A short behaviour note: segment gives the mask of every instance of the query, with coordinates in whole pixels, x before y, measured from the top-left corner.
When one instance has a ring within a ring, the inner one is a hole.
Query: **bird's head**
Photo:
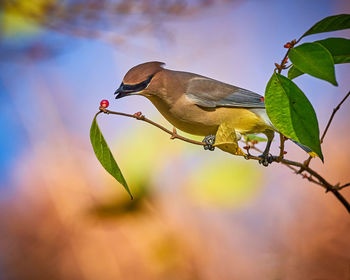
[[[132,68],[126,73],[120,86],[115,92],[116,97],[114,98],[118,99],[126,96],[139,94],[147,88],[155,74],[164,69],[161,67],[165,64],[161,62],[148,62],[136,66]]]

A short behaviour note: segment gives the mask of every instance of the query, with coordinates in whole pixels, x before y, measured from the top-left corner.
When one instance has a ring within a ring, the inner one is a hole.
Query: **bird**
[[[267,143],[259,162],[267,167],[273,160],[273,156],[269,153],[274,134],[277,131],[268,117],[265,108],[264,97],[254,92],[210,78],[201,75],[188,72],[170,70],[165,68],[165,63],[157,61],[151,61],[132,67],[125,75],[119,87],[115,92],[115,98],[118,99],[128,96],[138,95],[143,96],[150,100],[160,113],[176,128],[187,133],[195,135],[204,136],[204,149],[209,150],[214,150],[215,135],[221,123],[229,123],[235,130],[238,141],[242,135],[263,133],[267,138]]]

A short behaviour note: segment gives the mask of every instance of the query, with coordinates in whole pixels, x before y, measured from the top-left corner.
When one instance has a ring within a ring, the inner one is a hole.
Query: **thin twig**
[[[314,183],[323,187],[323,184],[318,181],[315,180],[310,176],[303,174],[301,174],[297,168],[295,168],[292,166],[288,164],[286,164],[282,162],[283,165],[294,171],[295,174],[299,174],[303,177],[302,178],[308,179],[309,181]],[[338,189],[339,191],[339,188]]]
[[[343,185],[338,187],[337,189],[340,190],[350,186],[350,183],[347,183]]]
[[[256,147],[254,143],[250,144],[249,141],[245,140],[246,141],[242,141],[245,145],[245,147],[243,147],[247,152],[248,155],[251,155],[249,151],[252,150],[259,152],[261,155],[263,152],[263,151]]]
[[[301,174],[302,176],[302,178],[304,178],[311,182],[321,186],[322,188],[323,184],[318,181],[312,178],[314,177],[310,176],[309,176],[305,174]]]
[[[281,163],[298,167],[302,168],[302,169],[318,179],[321,184],[317,184],[319,185],[326,189],[326,192],[331,191],[343,205],[347,210],[350,214],[350,205],[348,201],[340,194],[337,187],[332,185],[328,182],[319,174],[315,171],[309,167],[304,165],[301,163],[288,160],[284,159],[280,160],[279,161],[277,157],[276,161]]]
[[[328,182],[320,175],[315,171],[309,167],[303,165],[305,164],[302,163],[293,161],[285,159],[281,159],[276,158],[276,162],[278,162],[289,165],[301,168],[305,171],[306,171],[311,175],[317,178],[324,186],[327,190],[331,190],[333,189],[335,190],[334,186]],[[350,211],[350,208],[349,209]]]
[[[304,175],[306,174],[301,174],[297,168],[295,168],[292,166],[288,164],[286,164],[282,162],[281,162],[283,165],[294,171],[295,174],[299,174],[303,176],[301,177],[309,180],[309,181],[319,185],[323,187],[323,184],[315,180],[310,176]]]
[[[163,126],[147,118],[139,112],[134,114],[130,114],[119,112],[112,111],[108,110],[103,107],[98,108],[103,112],[107,114],[111,114],[124,116],[134,118],[148,123],[162,130],[170,135],[171,135],[171,139],[179,139],[183,141],[197,145],[202,145],[203,147],[206,143],[190,139],[177,134],[176,130],[170,131],[172,130],[169,130]]]
[[[298,167],[304,171],[309,173],[311,175],[306,177],[309,181],[319,185],[326,189],[326,192],[331,191],[343,205],[347,210],[350,214],[350,205],[348,201],[339,193],[340,188],[347,187],[350,183],[342,186],[341,187],[332,185],[327,181],[319,174],[308,166],[307,166],[302,163],[297,162],[285,159],[278,156],[274,156],[273,159],[274,162],[281,163],[287,166],[297,173],[298,173],[298,170],[292,167]],[[119,112],[110,111],[103,107],[99,107],[100,111],[96,115],[102,113],[118,115],[129,117],[146,122],[160,129],[170,135],[171,135],[171,139],[178,139],[192,144],[205,146],[205,143],[197,141],[178,135],[175,129],[172,131],[157,123],[147,118],[140,112],[134,114],[130,114]],[[261,160],[261,157],[259,157],[248,154],[249,155],[240,155],[247,159],[257,160]],[[314,180],[311,176],[315,177],[318,181]],[[280,144],[284,151],[282,144]],[[284,138],[282,142],[286,140]]]
[[[286,60],[288,56],[290,49],[291,48],[289,48],[286,53],[281,62],[280,67],[278,67],[278,74],[281,74],[282,70],[285,69]]]
[[[322,136],[320,140],[321,145],[322,144],[327,132],[328,132],[328,130],[330,126],[330,124],[331,124],[336,113],[340,108],[341,106],[350,95],[350,91],[349,91],[337,106],[334,108],[329,120],[326,126],[325,131],[324,131]]]
[[[250,149],[254,150],[260,153],[263,153],[263,151],[258,148],[254,145],[253,146],[249,145]]]
[[[336,113],[340,108],[341,106],[346,100],[350,95],[350,91],[349,91],[337,106],[334,108],[332,113],[328,121],[325,129],[320,139],[320,144],[322,144],[330,126]],[[309,165],[313,157],[309,156],[309,158],[303,163],[307,166]]]
[[[285,166],[294,171],[295,175],[296,173],[297,175],[298,169],[294,168],[294,167],[287,164],[284,164]]]
[[[288,60],[288,56],[290,51],[294,46],[297,42],[296,40],[292,40],[292,41],[287,43],[285,46],[285,47],[289,49],[287,50],[285,55],[281,61],[281,63],[279,66],[276,62],[275,65],[278,71],[278,74],[281,74],[282,70],[287,69],[290,67],[291,67],[292,64],[288,66],[286,66]],[[286,45],[289,44],[289,46]]]
[[[326,192],[331,191],[336,197],[344,206],[350,214],[350,205],[348,201],[340,194],[338,190],[339,190],[350,185],[350,183],[344,185],[340,187],[336,185],[334,186],[329,183],[320,175],[309,167],[312,158],[311,156],[306,160],[305,160],[303,164],[301,163],[285,160],[281,156],[281,154],[284,148],[284,144],[281,137],[280,156],[274,159],[280,162],[289,167],[292,165],[300,168],[297,174],[301,174],[304,170],[318,179],[318,181],[314,180],[311,176],[303,177],[308,179],[309,181],[319,185],[326,188]],[[334,109],[327,124],[324,132],[320,140],[320,144],[322,144],[327,132],[334,117],[336,113],[340,108],[341,106],[350,95],[350,90],[339,104]],[[290,46],[282,60],[280,65],[275,64],[279,74],[285,69],[286,60],[291,49],[296,44],[300,41],[302,37],[300,37],[297,41],[295,40],[289,42]]]
[[[284,149],[285,145],[284,146],[286,139],[283,134],[279,133],[280,137],[280,151],[279,158],[282,159],[284,158],[284,153],[285,153]]]

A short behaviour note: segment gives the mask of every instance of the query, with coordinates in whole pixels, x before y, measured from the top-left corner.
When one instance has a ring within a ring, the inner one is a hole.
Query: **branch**
[[[301,175],[305,178],[312,182],[325,188],[326,192],[331,191],[336,197],[344,206],[350,214],[350,204],[338,191],[344,188],[350,186],[350,183],[346,184],[342,186],[336,185],[332,185],[326,181],[323,177],[309,167],[312,158],[311,156],[306,160],[302,163],[295,162],[283,159],[284,151],[284,145],[285,139],[281,133],[280,136],[280,153],[279,157],[274,158],[274,161],[279,162],[287,166],[295,171],[295,168],[291,167],[292,166],[300,167],[296,173]],[[284,47],[288,49],[280,64],[275,63],[276,69],[279,74],[285,69],[289,68],[292,65],[286,66],[288,59],[288,55],[291,49],[300,41],[302,37],[297,40],[293,40],[285,44]],[[334,108],[329,120],[323,133],[320,139],[320,144],[322,144],[335,115],[345,101],[350,95],[350,90],[335,108]],[[311,175],[309,176],[301,173],[304,171],[307,172]],[[312,176],[316,177],[318,181],[314,180]]]
[[[350,91],[349,91],[337,106],[334,108],[332,113],[328,121],[325,129],[320,139],[320,144],[322,144],[326,135],[335,115],[340,108],[341,106],[350,95]],[[309,165],[313,157],[309,156],[309,158],[303,163],[307,166]]]
[[[350,91],[349,91],[337,106],[334,108],[329,120],[326,126],[325,131],[324,131],[320,140],[321,145],[322,144],[327,132],[328,132],[328,130],[330,126],[330,124],[331,124],[336,113],[340,108],[341,106],[350,95]]]
[[[311,182],[317,184],[321,186],[324,186],[318,181],[316,181],[310,174],[309,176],[305,174],[301,174],[298,169],[293,167],[294,166],[291,166],[287,164],[281,163],[283,164],[290,169],[294,171],[295,174],[300,174],[302,175],[302,178],[307,179]],[[338,189],[339,191],[339,188]]]
[[[302,163],[292,161],[284,159],[279,160],[277,157],[276,161],[286,165],[289,165],[298,167],[304,171],[308,172],[309,174],[318,179],[318,182],[316,182],[312,179],[311,181],[311,177],[307,178],[308,180],[321,186],[326,189],[326,192],[330,191],[331,192],[335,195],[338,200],[340,201],[350,214],[350,205],[348,201],[346,200],[344,196],[339,193],[339,187],[336,186],[331,184],[327,181],[319,174],[308,166],[306,166]]]
[[[286,153],[284,150],[285,146],[284,144],[286,140],[286,137],[281,133],[279,133],[280,137],[280,150],[279,159],[283,159],[284,158],[284,154]]]
[[[295,39],[285,44],[284,47],[288,49],[280,64],[275,63],[275,64],[278,74],[281,74],[282,70],[287,69],[292,65],[286,66],[286,65],[288,61],[288,55],[290,51],[290,49],[294,47],[295,44],[297,44],[297,42]]]
[[[336,189],[340,190],[350,186],[350,183],[346,183],[348,184],[345,184],[341,186],[340,186]]]
[[[161,125],[147,118],[140,112],[138,112],[134,114],[130,114],[119,112],[110,111],[103,107],[99,107],[100,111],[107,114],[111,114],[124,116],[129,117],[146,122],[154,126],[171,135],[171,139],[179,139],[186,142],[197,145],[202,145],[203,147],[206,143],[202,142],[190,139],[177,134],[176,129],[173,129],[173,131],[168,130],[168,129]]]
[[[337,185],[333,185],[326,181],[322,176],[305,164],[285,159],[281,156],[274,156],[273,159],[274,162],[281,163],[287,166],[297,173],[301,173],[296,169],[292,166],[298,167],[302,170],[311,174],[308,176],[303,174],[302,176],[312,182],[325,188],[327,193],[329,191],[333,193],[336,197],[343,205],[347,210],[350,214],[350,204],[339,192],[340,189],[349,186],[350,184],[346,184],[340,187]],[[98,113],[102,113],[118,115],[124,116],[132,118],[146,122],[160,129],[170,135],[171,135],[171,139],[178,139],[192,144],[205,146],[205,143],[197,141],[178,135],[175,128],[172,131],[157,123],[147,118],[140,112],[133,114],[129,114],[120,112],[110,111],[103,107],[99,107],[100,111]],[[262,158],[248,154],[244,156],[245,159],[260,160]],[[281,151],[284,151],[284,144],[285,138],[280,135],[281,143]],[[318,181],[312,178],[313,175]],[[284,155],[284,152],[281,154]]]
[[[100,112],[99,110],[98,114],[101,113],[119,115],[128,117],[143,121],[152,125],[160,129],[170,135],[171,135],[170,139],[178,139],[192,144],[199,145],[203,146],[206,145],[205,143],[181,136],[181,135],[177,134],[175,127],[173,131],[172,131],[157,123],[147,118],[140,112],[138,112],[134,114],[130,114],[119,112],[111,111],[102,106],[100,107],[99,108]],[[253,155],[248,154],[244,155],[237,155],[239,156],[243,156],[245,159],[262,160],[262,158]]]

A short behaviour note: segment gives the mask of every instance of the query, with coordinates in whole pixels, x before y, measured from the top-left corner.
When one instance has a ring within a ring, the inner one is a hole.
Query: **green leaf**
[[[298,69],[293,65],[289,70],[288,73],[288,78],[292,80],[293,79],[299,76],[304,74],[304,72],[303,72]]]
[[[120,183],[121,183],[126,190],[129,194],[132,200],[133,197],[120,169],[117,164],[104,138],[101,132],[97,123],[96,118],[99,113],[97,113],[94,118],[90,130],[90,140],[94,151],[97,158],[108,173],[109,173]]]
[[[289,57],[294,66],[301,71],[310,75],[327,81],[337,86],[335,75],[334,62],[332,57],[329,51],[323,46],[319,43],[305,43],[301,45],[291,49],[289,53]]]
[[[244,137],[245,141],[249,141],[247,142],[254,140],[260,142],[266,142],[267,140],[266,138],[260,137],[254,134],[248,134],[244,135]]]
[[[349,39],[341,38],[328,38],[328,39],[316,41],[314,42],[320,44],[326,48],[327,48],[330,53],[331,53],[333,60],[335,64],[348,63],[350,63],[350,41]],[[305,73],[301,71],[293,65],[289,70],[288,73],[288,77],[289,79],[293,79]]]
[[[326,48],[328,49],[332,56],[335,64],[350,63],[350,41],[349,39],[341,38],[329,38],[322,40],[316,41],[316,43],[318,43],[322,45]]]
[[[330,16],[325,18],[318,22],[302,35],[298,41],[304,37],[310,35],[320,33],[333,31],[346,29],[350,28],[350,15],[348,14],[338,14],[340,15]]]
[[[319,136],[319,128],[317,118],[314,110],[311,104],[305,95],[297,86],[297,85],[287,78],[279,74],[274,73],[266,86],[265,99],[266,110],[269,118],[278,131],[287,137],[304,145],[309,148],[319,156],[323,162],[323,159]]]

